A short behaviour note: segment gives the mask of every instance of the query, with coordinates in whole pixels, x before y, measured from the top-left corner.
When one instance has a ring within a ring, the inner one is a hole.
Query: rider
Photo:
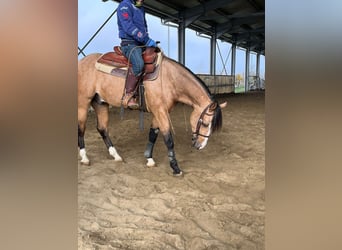
[[[123,0],[118,7],[117,14],[118,20],[119,36],[121,39],[121,49],[123,53],[129,60],[132,65],[132,70],[128,71],[125,87],[125,93],[122,101],[124,106],[127,106],[132,109],[137,109],[139,106],[134,96],[137,84],[141,79],[143,74],[144,64],[142,56],[143,47],[155,47],[157,46],[155,41],[149,37],[143,4],[144,0]]]

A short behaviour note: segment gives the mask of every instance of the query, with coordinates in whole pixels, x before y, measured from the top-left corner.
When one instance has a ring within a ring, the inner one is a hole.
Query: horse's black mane
[[[176,61],[175,60],[165,56],[164,57],[173,62],[179,65],[189,72],[189,73],[195,77],[200,84],[206,91],[210,99],[213,101],[213,97],[208,87],[201,78],[200,78],[188,68],[180,63]]]
[[[216,101],[215,101],[217,105],[217,106],[214,111],[214,116],[212,120],[212,130],[213,132],[218,131],[222,128],[222,111],[220,106],[218,102]]]

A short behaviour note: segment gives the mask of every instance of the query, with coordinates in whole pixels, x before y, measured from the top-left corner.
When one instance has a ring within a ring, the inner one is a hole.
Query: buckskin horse
[[[151,72],[155,75],[155,79],[145,77],[143,81],[146,110],[152,114],[152,120],[149,132],[148,141],[144,155],[147,160],[146,166],[154,166],[155,163],[152,156],[153,152],[153,148],[159,133],[162,134],[168,153],[169,162],[175,176],[181,176],[182,172],[177,162],[174,150],[174,143],[171,131],[171,123],[169,113],[177,102],[192,106],[193,110],[190,116],[190,122],[192,130],[192,146],[198,149],[203,149],[207,144],[210,135],[222,127],[222,113],[221,108],[226,107],[226,102],[220,104],[212,98],[209,90],[201,79],[194,75],[190,70],[179,63],[167,57],[160,50],[157,54],[159,59],[158,72],[156,77],[156,72]],[[86,153],[84,139],[86,125],[87,115],[90,105],[93,107],[97,116],[97,129],[103,140],[111,156],[117,161],[123,161],[115,148],[108,134],[109,110],[109,105],[116,107],[121,107],[121,100],[125,85],[125,76],[112,72],[119,70],[116,66],[124,64],[129,65],[123,56],[119,55],[120,62],[110,57],[114,56],[118,57],[119,52],[117,47],[114,47],[115,52],[109,52],[103,55],[99,54],[91,54],[81,59],[78,64],[78,141],[80,160],[81,164],[89,165],[90,163]],[[99,68],[94,65],[110,68],[110,72]],[[107,63],[99,63],[104,56]]]

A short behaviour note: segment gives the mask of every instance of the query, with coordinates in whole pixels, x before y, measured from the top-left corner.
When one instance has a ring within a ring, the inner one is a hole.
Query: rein
[[[213,102],[209,104],[202,112],[197,123],[196,130],[197,131],[191,133],[196,136],[196,138],[199,136],[206,137],[204,138],[209,138],[211,134],[211,132],[210,131],[209,135],[204,135],[199,132],[202,125],[207,126],[205,127],[209,126],[209,124],[205,124],[203,121],[203,119],[205,115],[209,116],[213,116],[215,114],[208,114],[207,111],[209,108],[213,103]]]

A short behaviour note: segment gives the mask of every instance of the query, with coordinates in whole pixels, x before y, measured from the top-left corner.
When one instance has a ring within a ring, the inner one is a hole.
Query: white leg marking
[[[152,159],[154,158],[147,158],[147,161],[146,166],[149,167],[154,167],[156,165],[154,160]]]
[[[80,148],[79,154],[81,158],[81,164],[89,165],[90,162],[86,154],[86,152],[85,148],[81,149]]]
[[[111,146],[108,150],[110,155],[114,158],[115,161],[122,161],[122,158],[121,157],[117,152],[115,148]]]

